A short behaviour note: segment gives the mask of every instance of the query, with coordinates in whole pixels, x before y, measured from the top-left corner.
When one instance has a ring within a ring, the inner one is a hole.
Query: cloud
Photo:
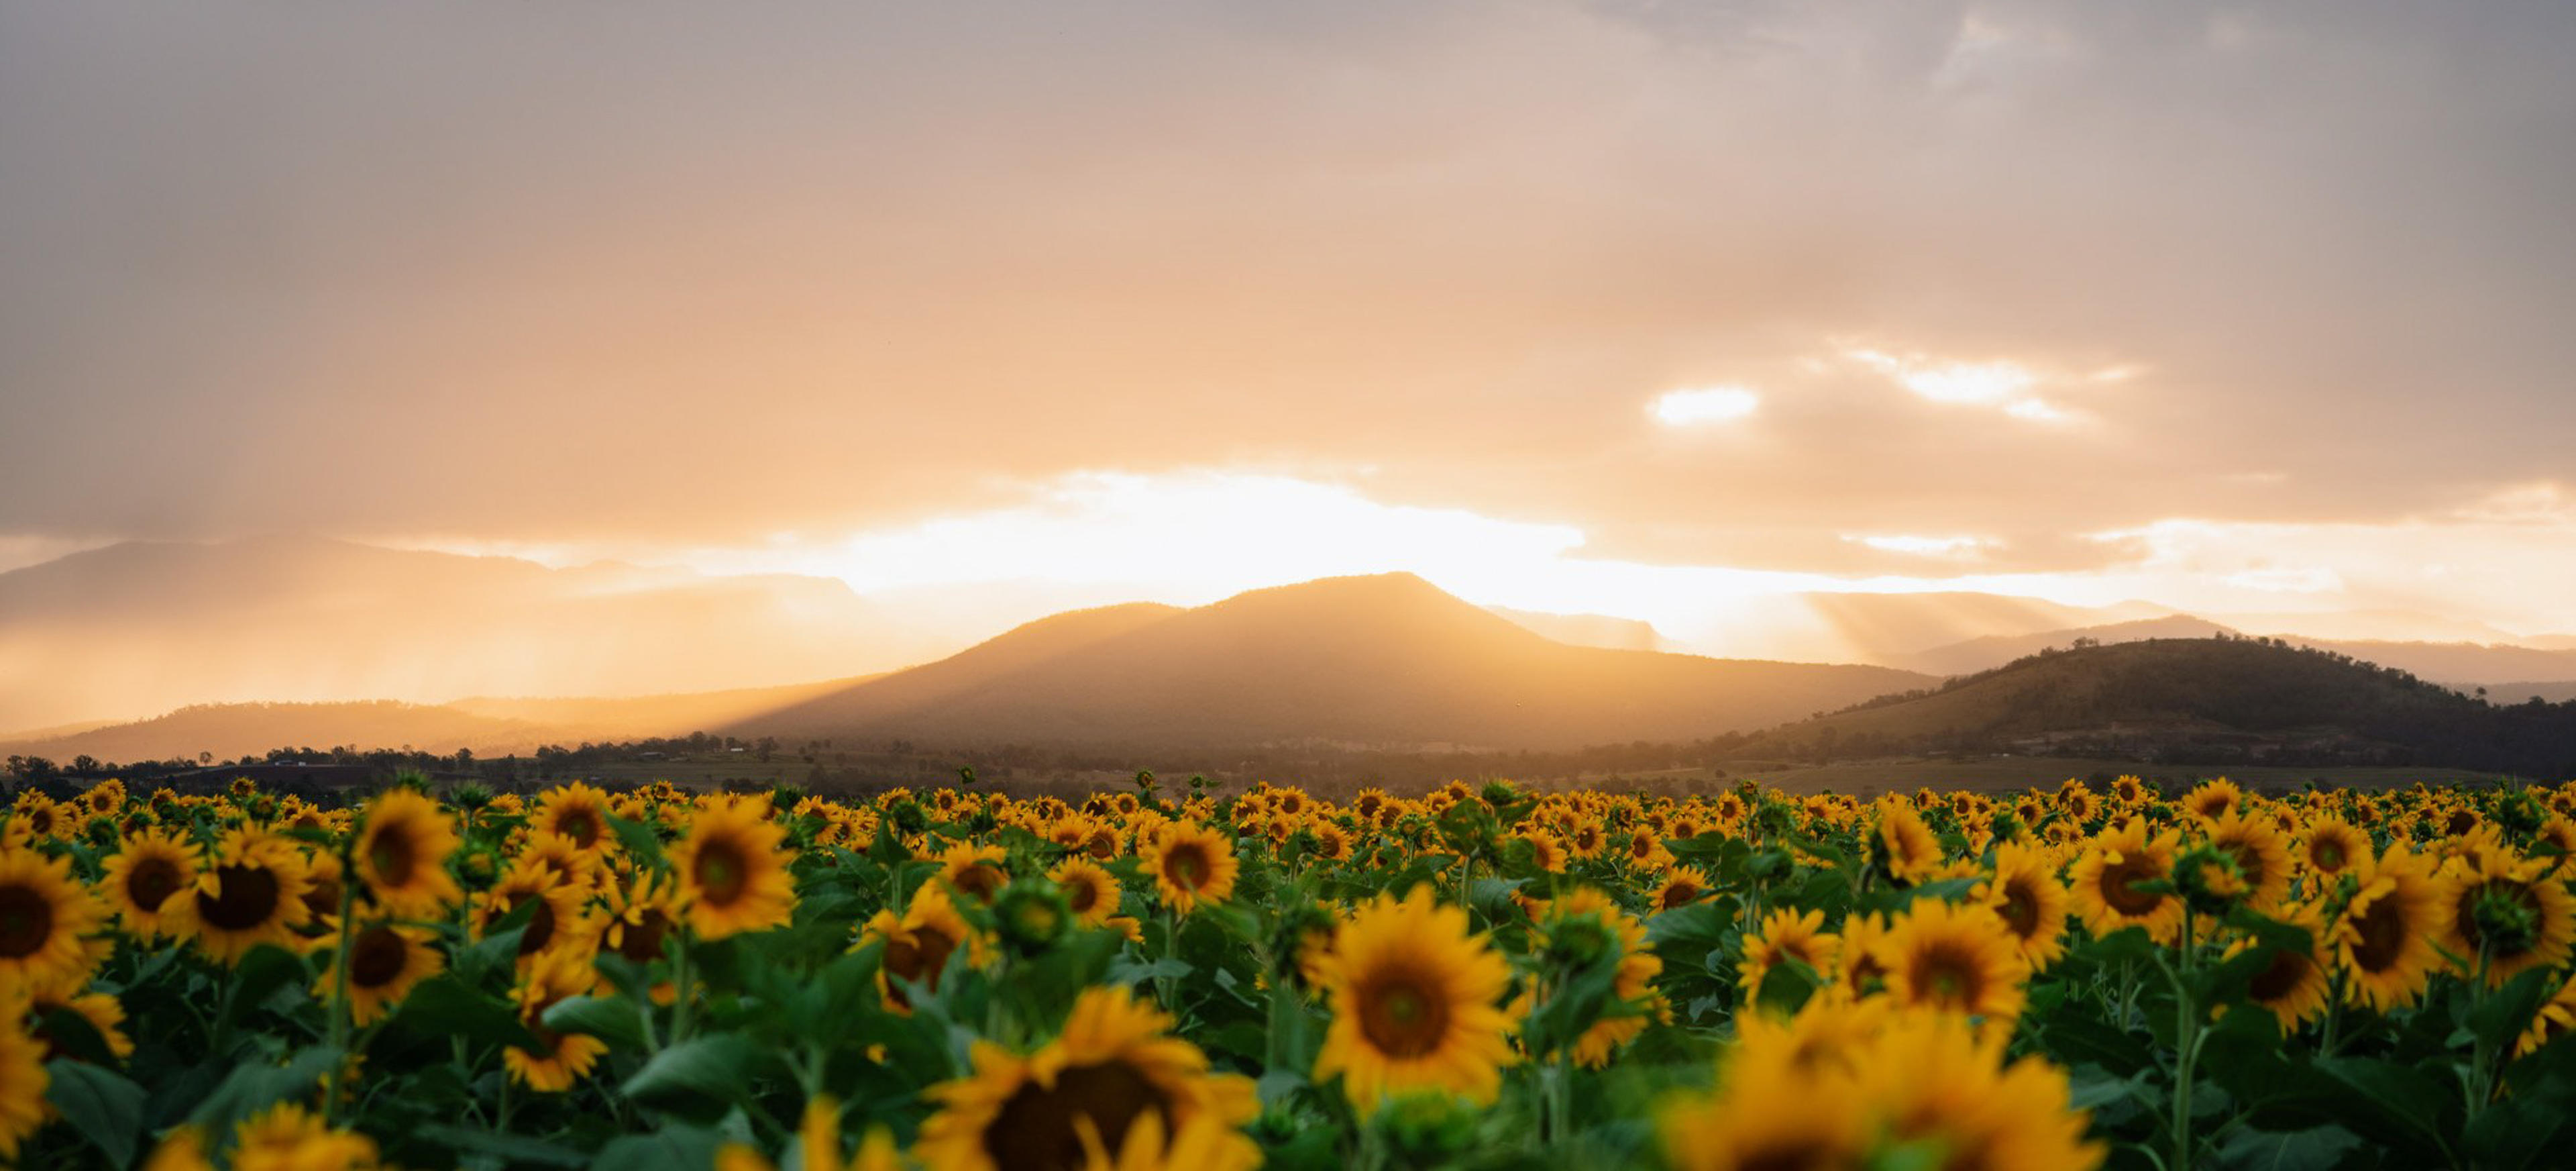
[[[1757,392],[1742,387],[1721,386],[1670,391],[1656,397],[1650,404],[1650,412],[1657,421],[1667,426],[1680,427],[1733,422],[1750,416],[1760,407],[1761,399]]]
[[[0,9],[0,432],[0,531],[50,541],[298,530],[558,547],[737,548],[776,534],[879,532],[1028,505],[1027,489],[1085,469],[1365,480],[1372,499],[1582,532],[1581,560],[1826,575],[1919,571],[1921,557],[1841,540],[1840,533],[1988,534],[1980,571],[2118,574],[2124,545],[2081,538],[2186,517],[2240,527],[2459,528],[2464,547],[2507,549],[2459,505],[2517,484],[2570,480],[2576,358],[2576,152],[2576,20],[2564,6],[1932,3],[1147,4],[764,5],[755,15],[666,2],[599,12],[457,5],[201,10],[99,0]],[[1759,389],[1758,415],[1711,444],[1629,412],[1675,387]],[[1890,368],[1832,360],[1839,339],[1868,339]],[[2358,592],[2385,576],[2326,560]]]

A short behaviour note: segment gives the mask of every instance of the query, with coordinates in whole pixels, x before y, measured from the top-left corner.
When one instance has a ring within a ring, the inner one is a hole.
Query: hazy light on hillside
[[[1688,426],[1731,422],[1750,416],[1760,405],[1760,396],[1752,390],[1734,386],[1717,386],[1672,391],[1655,398],[1650,411],[1660,423],[1669,426]]]

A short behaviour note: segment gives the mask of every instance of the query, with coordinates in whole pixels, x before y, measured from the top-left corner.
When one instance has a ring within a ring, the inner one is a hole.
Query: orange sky
[[[1029,608],[1137,595],[1183,601],[1326,572],[1409,567],[1480,602],[1650,617],[1677,634],[1720,632],[1733,599],[1799,588],[1984,589],[2094,603],[2135,597],[2207,612],[2413,610],[2519,632],[2576,631],[2576,330],[2575,10],[2565,5],[2315,6],[1836,2],[1790,5],[1109,3],[1090,5],[472,7],[13,5],[0,12],[0,566],[118,539],[303,531],[408,545],[842,575],[863,591],[1008,593]]]

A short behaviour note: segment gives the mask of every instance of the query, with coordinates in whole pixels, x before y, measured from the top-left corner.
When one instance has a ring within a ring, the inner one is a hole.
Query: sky
[[[312,532],[397,545],[841,576],[863,591],[1010,590],[1033,606],[1147,597],[1183,602],[1328,573],[1411,568],[1479,602],[1697,623],[1747,596],[1794,589],[1991,590],[2090,605],[2134,598],[2206,612],[2415,611],[2528,634],[2576,629],[2576,135],[2576,7],[2562,3],[2099,3],[1107,0],[1083,4],[152,4],[0,4],[0,568],[111,541]]]

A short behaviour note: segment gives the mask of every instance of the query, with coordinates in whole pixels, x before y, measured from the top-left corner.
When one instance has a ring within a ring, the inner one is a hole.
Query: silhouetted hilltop
[[[954,743],[1229,745],[1300,742],[1396,745],[1554,746],[1697,737],[1763,725],[1930,680],[1886,668],[1746,661],[1575,646],[1552,640],[1452,596],[1410,573],[1332,579],[1254,591],[1199,608],[1122,607],[1064,615],[1020,628],[941,662],[902,671],[727,729],[739,735],[916,737]]]
[[[1953,752],[2039,752],[2181,762],[2369,763],[2441,765],[2554,777],[2576,775],[2576,704],[2526,703],[2499,707],[2396,669],[2276,639],[2222,638],[2153,640],[2052,651],[1952,681],[1933,691],[1883,697],[1848,710],[1770,730],[1747,740],[1741,752],[1814,759]]]

